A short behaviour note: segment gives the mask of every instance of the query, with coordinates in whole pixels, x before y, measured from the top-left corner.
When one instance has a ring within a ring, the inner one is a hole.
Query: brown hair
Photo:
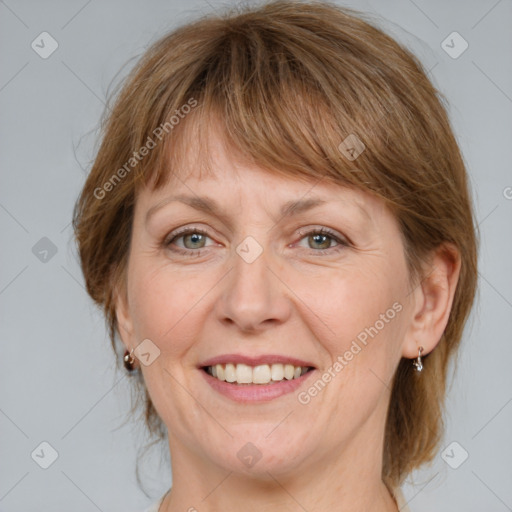
[[[275,1],[255,7],[238,7],[218,15],[212,14],[178,28],[150,47],[126,80],[103,124],[102,143],[75,208],[73,222],[88,293],[104,311],[114,352],[118,330],[114,306],[116,289],[124,293],[126,264],[129,251],[134,205],[140,187],[150,185],[156,189],[165,184],[186,152],[186,139],[206,137],[214,116],[231,152],[268,170],[291,177],[327,180],[364,190],[383,199],[399,222],[412,284],[421,282],[423,265],[432,249],[451,241],[461,253],[461,270],[448,323],[437,348],[425,357],[425,370],[417,379],[409,360],[402,360],[395,375],[385,434],[383,480],[392,488],[400,484],[410,471],[434,457],[441,438],[448,363],[456,352],[476,294],[478,233],[474,218],[465,166],[444,106],[445,97],[433,86],[417,57],[366,19],[363,13],[324,2]],[[150,432],[162,436],[162,425],[139,373],[135,382],[143,396],[146,423]],[[355,160],[339,145],[352,133],[366,148]],[[209,159],[206,150],[200,160]]]

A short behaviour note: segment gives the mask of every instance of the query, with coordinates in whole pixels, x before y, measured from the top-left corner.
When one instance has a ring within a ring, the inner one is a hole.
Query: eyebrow
[[[199,210],[217,217],[229,225],[229,217],[220,207],[215,200],[207,197],[195,196],[190,196],[181,194],[168,197],[159,203],[149,209],[146,215],[146,224],[153,215],[164,206],[172,202],[180,202]],[[289,201],[283,204],[280,210],[280,220],[300,214],[322,205],[327,204],[328,201],[318,198],[309,198]],[[371,219],[368,213],[359,203],[355,203],[356,207],[367,217]]]

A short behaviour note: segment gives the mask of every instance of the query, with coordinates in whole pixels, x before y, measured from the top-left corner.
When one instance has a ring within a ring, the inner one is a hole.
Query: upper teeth
[[[274,364],[270,365],[266,364],[254,366],[254,367],[244,364],[229,364],[218,364],[214,366],[209,366],[206,368],[208,373],[220,380],[232,383],[245,384],[266,384],[270,382],[278,382],[284,379],[291,380],[299,377],[308,371],[309,367],[305,367],[295,366],[291,364]]]

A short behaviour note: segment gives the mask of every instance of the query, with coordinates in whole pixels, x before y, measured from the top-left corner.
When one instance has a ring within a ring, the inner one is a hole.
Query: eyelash
[[[171,248],[170,247],[172,242],[189,234],[200,234],[210,238],[208,232],[200,228],[185,228],[185,229],[169,235],[164,239],[163,244],[164,246],[174,252],[189,256],[193,253],[196,257],[200,256],[205,248],[201,248],[196,250],[193,249]],[[304,232],[298,232],[301,236],[301,240],[310,235],[322,235],[327,236],[339,244],[327,249],[318,249],[320,250],[308,249],[316,255],[324,255],[328,253],[336,253],[349,246],[348,242],[340,238],[332,231],[327,228],[323,228],[314,229]]]

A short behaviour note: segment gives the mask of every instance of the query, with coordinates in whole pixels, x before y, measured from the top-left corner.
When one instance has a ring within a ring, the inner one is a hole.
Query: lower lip
[[[296,379],[282,381],[267,385],[261,384],[254,384],[250,385],[246,384],[241,385],[233,384],[220,380],[212,376],[205,371],[201,369],[200,370],[207,382],[214,390],[235,401],[245,403],[263,402],[270,401],[283,395],[291,393],[297,390],[316,370],[311,370],[300,377]]]

